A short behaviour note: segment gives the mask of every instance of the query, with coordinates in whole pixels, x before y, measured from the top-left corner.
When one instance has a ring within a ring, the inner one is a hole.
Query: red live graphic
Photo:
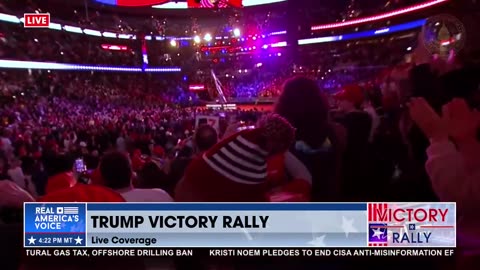
[[[392,208],[387,204],[381,203],[368,204],[368,220],[371,222],[421,222],[445,222],[448,209],[434,208],[425,209],[423,208]]]
[[[50,14],[46,13],[41,13],[39,14],[33,13],[29,14],[24,14],[24,27],[29,28],[27,27],[36,28],[48,27],[50,23]]]

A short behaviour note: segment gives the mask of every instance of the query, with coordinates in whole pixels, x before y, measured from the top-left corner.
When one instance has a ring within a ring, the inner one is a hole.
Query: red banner
[[[118,45],[102,44],[101,47],[106,50],[124,51],[127,51],[129,49],[128,46]]]
[[[188,0],[188,7],[191,8],[219,8],[238,7],[242,7],[242,0]]]

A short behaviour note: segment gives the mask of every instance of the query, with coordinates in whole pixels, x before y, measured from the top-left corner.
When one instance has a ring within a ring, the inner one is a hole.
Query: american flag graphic
[[[368,228],[368,246],[377,247],[388,246],[388,224],[382,223],[369,223]]]
[[[57,214],[74,215],[78,215],[79,211],[79,208],[77,207],[57,207]]]
[[[402,212],[396,213],[396,218],[404,221],[389,220],[393,218],[383,214],[386,211],[390,211],[394,212],[398,209],[424,209],[427,211],[433,207],[432,204],[426,203],[368,203],[368,213],[369,233],[368,246],[374,247],[389,246],[412,246],[408,241],[402,241],[399,243],[395,243],[386,241],[385,243],[378,243],[379,239],[375,237],[372,238],[374,234],[373,229],[377,230],[376,232],[377,236],[381,233],[376,228],[381,227],[385,228],[385,236],[392,241],[393,234],[396,233],[403,236],[406,233],[415,233],[422,232],[430,233],[434,231],[434,233],[430,239],[430,242],[434,242],[438,245],[445,245],[454,241],[452,235],[454,235],[450,228],[455,226],[447,226],[437,224],[433,224],[430,222],[421,222],[417,220],[409,220],[409,216],[407,212]]]
[[[384,210],[388,209],[388,204],[384,203],[369,203],[368,206],[368,221],[371,222],[382,222],[385,220],[380,220],[380,213],[383,213]]]
[[[379,223],[374,222],[383,222],[383,220],[380,220],[381,215],[380,214],[384,211],[388,209],[388,204],[384,203],[368,203],[368,220],[369,224],[368,239],[368,247],[381,247],[388,246],[388,233],[387,224]]]

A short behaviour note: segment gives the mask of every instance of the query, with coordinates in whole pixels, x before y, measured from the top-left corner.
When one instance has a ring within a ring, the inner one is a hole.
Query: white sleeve
[[[311,184],[312,184],[312,177],[309,171],[303,163],[295,157],[292,153],[288,152],[286,152],[285,157],[285,168],[287,172],[287,173],[295,179],[302,179],[306,181]]]
[[[73,133],[74,137],[73,136],[72,143],[75,144],[76,143],[78,138],[77,137],[76,133]]]
[[[436,193],[439,197],[441,201],[453,201],[457,203],[457,209],[469,208],[473,205],[477,205],[480,201],[478,195],[480,189],[480,185],[478,179],[480,179],[480,168],[478,165],[473,169],[467,170],[465,157],[457,150],[454,144],[448,141],[434,142],[427,148],[428,160],[425,166],[433,187]]]

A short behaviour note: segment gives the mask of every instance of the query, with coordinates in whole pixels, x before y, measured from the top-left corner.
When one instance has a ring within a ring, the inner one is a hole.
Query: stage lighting
[[[177,44],[176,40],[172,40],[171,39],[170,44],[172,47],[176,47],[177,45]]]
[[[209,42],[213,39],[212,38],[211,34],[207,33],[204,37],[204,40],[208,42]]]
[[[194,42],[198,44],[201,42],[201,38],[199,36],[195,36],[194,38]]]
[[[235,28],[233,32],[235,37],[240,37],[241,34],[240,29],[236,28],[236,30]]]

